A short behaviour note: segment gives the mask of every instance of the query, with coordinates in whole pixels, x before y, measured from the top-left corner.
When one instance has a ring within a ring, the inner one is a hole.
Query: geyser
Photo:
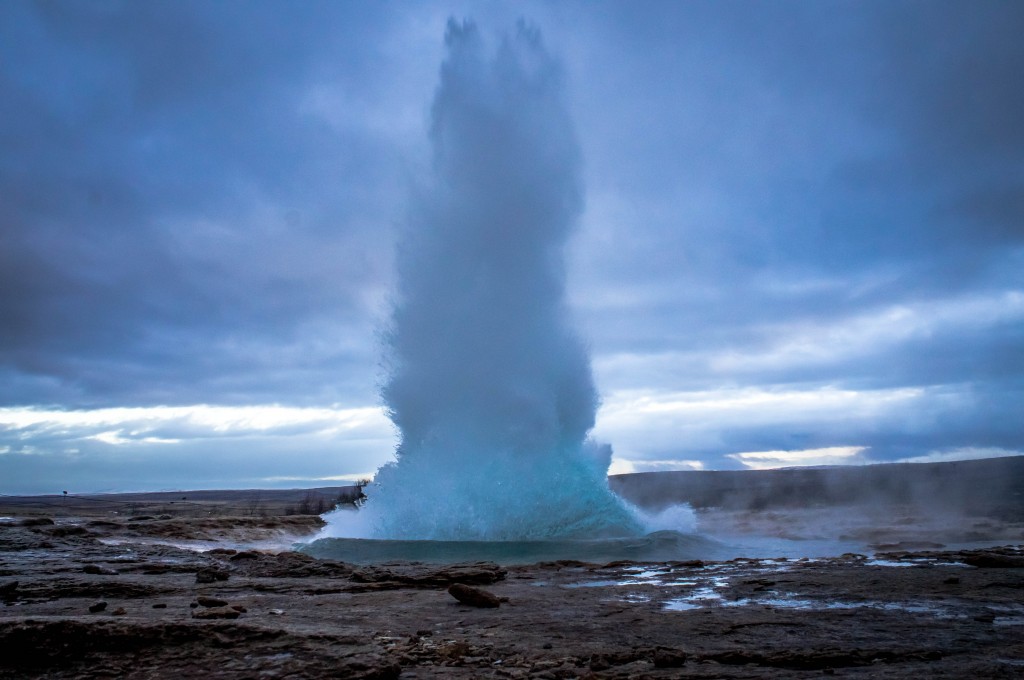
[[[572,328],[566,303],[564,249],[582,210],[581,157],[563,98],[563,77],[558,62],[546,51],[538,31],[522,23],[492,51],[474,24],[449,21],[446,36],[447,51],[432,109],[433,177],[415,192],[397,258],[398,281],[390,327],[384,333],[386,376],[381,395],[400,434],[395,461],[380,468],[363,513],[375,537],[392,539],[515,540],[620,536],[642,533],[634,514],[606,487],[610,450],[587,440],[599,404],[586,347]]]

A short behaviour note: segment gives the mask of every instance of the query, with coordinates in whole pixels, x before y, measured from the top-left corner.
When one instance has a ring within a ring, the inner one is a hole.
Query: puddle
[[[890,560],[878,558],[873,558],[863,562],[867,566],[897,567],[912,567],[941,566],[964,567],[970,566],[962,562],[948,562],[926,557],[927,558],[915,558],[903,560]]]
[[[279,540],[271,539],[243,542],[229,542],[213,540],[192,540],[186,539],[178,540],[155,538],[132,538],[128,539],[112,538],[99,538],[98,542],[110,546],[128,546],[132,545],[155,546],[164,546],[199,553],[206,552],[211,550],[228,548],[240,551],[245,550],[256,550],[262,552],[275,553],[293,550],[298,544],[291,540]]]
[[[726,604],[721,595],[711,587],[702,587],[694,590],[690,595],[683,597],[670,600],[664,603],[663,608],[670,611],[685,611],[713,606],[718,606]]]
[[[663,608],[667,611],[684,611],[704,608],[713,606],[718,607],[753,607],[757,606],[787,609],[807,610],[824,609],[854,609],[874,606],[879,607],[881,603],[829,601],[818,601],[793,597],[787,595],[759,598],[742,598],[734,600],[725,600],[722,595],[709,588],[697,590],[685,597],[672,599],[665,602]]]
[[[819,608],[813,600],[798,599],[770,598],[763,599],[743,598],[735,601],[723,601],[721,606],[734,607],[757,606],[765,606],[777,608],[803,609],[807,610]]]
[[[624,570],[624,572],[634,575],[634,578],[641,579],[652,579],[669,574],[669,570],[663,569],[652,569],[640,567],[632,567]]]
[[[899,561],[879,559],[870,559],[865,562],[865,565],[870,566],[895,567],[906,567],[923,566],[920,562]]]
[[[943,619],[962,619],[971,615],[965,607],[954,601],[922,601],[892,602],[872,600],[853,601],[832,599],[813,599],[796,592],[783,592],[767,590],[761,594],[734,599],[726,599],[732,579],[743,578],[745,583],[757,583],[756,576],[769,576],[789,571],[795,566],[818,560],[810,559],[793,562],[773,561],[762,562],[752,561],[716,563],[697,570],[687,569],[676,572],[672,569],[654,568],[650,565],[640,565],[623,570],[622,577],[615,579],[601,579],[564,584],[565,588],[625,588],[641,586],[664,589],[677,588],[687,589],[686,595],[665,599],[661,605],[663,611],[680,612],[719,607],[761,607],[810,611],[866,609],[907,613]],[[868,566],[894,568],[944,566],[968,567],[963,563],[942,561],[927,557],[901,560],[865,559],[859,563]],[[994,607],[989,608],[996,615],[992,625],[1009,626],[1024,626],[1024,607]],[[612,601],[625,602],[650,602],[652,595],[633,592],[615,597]],[[662,589],[661,595],[669,594]]]
[[[767,597],[742,598],[734,600],[726,600],[712,588],[702,588],[685,597],[670,599],[663,604],[663,611],[685,611],[710,607],[765,607],[801,610],[843,610],[868,609],[905,612],[945,619],[962,619],[970,614],[954,604],[921,602],[903,602],[816,600],[798,597],[796,593],[773,594]],[[1024,608],[992,607],[996,616],[993,625],[1024,625]]]

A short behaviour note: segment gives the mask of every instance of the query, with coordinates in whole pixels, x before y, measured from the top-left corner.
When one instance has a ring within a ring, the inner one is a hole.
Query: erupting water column
[[[391,324],[385,335],[387,375],[381,394],[401,437],[394,462],[379,469],[364,512],[378,538],[453,540],[518,540],[631,535],[642,531],[632,512],[606,488],[610,449],[587,441],[598,403],[586,348],[570,326],[565,300],[564,247],[582,208],[580,153],[562,97],[562,75],[558,64],[546,51],[537,30],[521,23],[514,35],[501,39],[493,55],[474,24],[449,21],[446,37],[447,53],[432,110],[433,179],[415,196],[398,254],[398,286]]]

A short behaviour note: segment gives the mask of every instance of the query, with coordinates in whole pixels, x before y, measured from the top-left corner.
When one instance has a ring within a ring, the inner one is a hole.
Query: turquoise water
[[[486,541],[387,540],[350,538],[324,538],[300,547],[301,551],[315,557],[360,564],[394,561],[414,561],[438,564],[479,561],[491,561],[505,565],[561,560],[575,560],[598,563],[626,560],[642,562],[657,562],[700,559],[704,560],[727,559],[735,554],[735,549],[707,537],[673,531],[658,531],[639,537],[586,540]]]

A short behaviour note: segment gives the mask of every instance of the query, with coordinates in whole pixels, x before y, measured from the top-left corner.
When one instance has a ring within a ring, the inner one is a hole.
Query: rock
[[[636,660],[616,667],[615,672],[615,677],[618,678],[650,677],[649,674],[652,669],[651,662],[644,660]]]
[[[354,680],[396,680],[400,677],[402,670],[401,665],[395,661],[373,654],[346,659],[343,665],[334,670],[332,674],[336,677],[350,678]]]
[[[237,605],[230,605],[231,608],[241,613],[245,613],[247,612],[247,608],[243,605],[239,605],[235,604]]]
[[[89,613],[96,613],[104,611],[107,607],[108,603],[104,601],[99,601],[88,607]]]
[[[141,515],[137,516],[129,517],[127,521],[129,522],[150,521],[156,519],[154,516],[146,515]]]
[[[166,609],[168,604],[164,603],[157,603],[152,605],[153,610],[154,609]]]
[[[702,568],[706,566],[704,561],[698,560],[687,560],[685,561],[674,561],[670,563],[672,567],[691,568]]]
[[[222,607],[228,605],[228,601],[219,598],[200,595],[196,600],[200,606],[209,608],[214,607]]]
[[[639,650],[635,650],[628,651],[610,652],[592,655],[589,661],[589,667],[591,671],[602,671],[613,667],[625,665],[646,658],[646,654]]]
[[[71,526],[55,526],[47,530],[47,533],[51,536],[56,537],[81,536],[88,535],[90,534],[89,530],[81,526],[73,525]]]
[[[459,583],[455,583],[448,587],[448,593],[458,600],[461,603],[471,606],[482,608],[495,608],[499,607],[501,603],[499,598],[493,594],[483,590]]]
[[[342,636],[335,639],[334,642],[339,645],[346,645],[348,646],[364,644],[366,641],[356,636]]]
[[[377,590],[402,587],[429,587],[445,586],[457,583],[479,585],[490,584],[505,578],[507,571],[491,561],[473,563],[449,565],[439,567],[427,565],[408,565],[384,568],[372,566],[351,570],[350,579],[357,583],[374,584],[369,590]]]
[[[230,607],[214,607],[205,609],[198,609],[192,613],[192,618],[199,619],[237,619],[242,613]]]
[[[855,647],[842,649],[838,648],[825,648],[814,650],[782,650],[760,651],[740,649],[721,651],[705,655],[702,660],[712,660],[725,665],[739,666],[753,664],[759,666],[805,671],[870,666],[877,663],[903,663],[911,661],[932,661],[942,658],[943,654],[936,650],[912,650],[898,651]]]
[[[230,561],[235,561],[251,559],[259,559],[261,554],[259,552],[251,550],[242,551],[235,554],[230,557]]]
[[[615,560],[601,565],[601,568],[606,569],[610,569],[628,567],[635,566],[637,563],[631,560]]]
[[[982,568],[1024,568],[1024,557],[1020,556],[1005,555],[992,552],[985,552],[980,554],[964,556],[963,562],[971,566]]]
[[[54,520],[48,517],[32,517],[30,518],[26,518],[20,521],[21,526],[29,527],[40,526],[54,525]]]
[[[98,528],[102,528],[106,529],[117,528],[121,526],[120,523],[112,521],[106,520],[93,520],[88,522],[88,527]]]
[[[688,657],[687,653],[681,650],[665,647],[658,647],[655,651],[653,660],[655,668],[677,668],[684,665]]]
[[[96,564],[86,564],[82,570],[84,573],[98,575],[118,575],[119,572]]]
[[[122,616],[127,614],[127,612],[123,607],[119,607],[112,612],[112,615],[117,616]]]
[[[196,572],[196,583],[212,583],[218,581],[227,581],[230,575],[228,571],[224,569],[216,567],[206,567]]]
[[[437,655],[442,658],[452,660],[460,660],[471,653],[471,648],[469,644],[462,640],[457,641],[448,641],[437,647]]]
[[[952,585],[959,584],[960,582],[960,578],[958,577],[949,577],[944,580],[943,583],[948,585]]]
[[[281,609],[270,609],[269,611],[268,609],[268,614],[274,616],[280,616],[285,615],[285,611]]]
[[[230,557],[233,571],[246,576],[265,578],[295,578],[310,577],[347,578],[352,575],[353,569],[348,565],[337,561],[315,558],[301,553],[285,552],[274,555],[252,551],[242,551]]]

